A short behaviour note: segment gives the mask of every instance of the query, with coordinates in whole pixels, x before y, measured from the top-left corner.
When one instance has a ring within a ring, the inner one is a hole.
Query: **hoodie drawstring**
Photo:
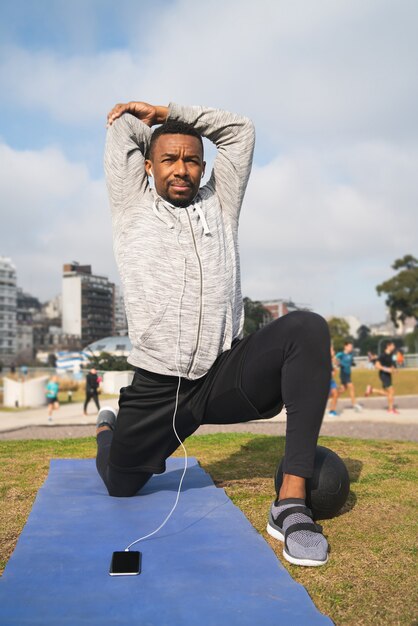
[[[178,211],[182,208],[176,207],[167,201],[157,196],[153,203],[153,211],[156,217],[166,224],[169,229],[174,229],[176,224],[178,220],[174,218],[169,210],[166,205],[172,209]],[[199,203],[195,202],[193,205],[193,209],[197,211],[198,216],[202,224],[204,235],[211,235],[211,232],[204,214],[202,209]],[[159,208],[159,204],[163,206],[167,214],[163,215]]]

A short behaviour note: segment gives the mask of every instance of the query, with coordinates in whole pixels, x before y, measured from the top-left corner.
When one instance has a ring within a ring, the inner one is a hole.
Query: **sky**
[[[258,300],[289,298],[327,316],[356,315],[364,324],[382,321],[386,316],[384,298],[377,295],[375,286],[393,275],[392,262],[406,254],[418,255],[418,42],[418,3],[414,0],[215,0],[117,0],[3,0],[0,35],[0,255],[11,257],[17,268],[19,287],[45,301],[60,292],[62,265],[74,260],[92,265],[94,272],[120,283],[113,256],[110,216],[102,165],[107,113],[116,102],[140,100],[156,104],[180,103],[211,106],[246,115],[254,121],[257,137],[253,168],[241,215],[240,242],[243,295]],[[209,164],[215,152],[208,146]]]

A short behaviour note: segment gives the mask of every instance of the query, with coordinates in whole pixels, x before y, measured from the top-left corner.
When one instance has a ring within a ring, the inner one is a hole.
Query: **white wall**
[[[65,333],[81,336],[82,325],[81,314],[81,276],[64,276],[62,284],[62,330]]]
[[[128,371],[109,371],[104,373],[103,377],[103,381],[101,386],[103,393],[114,394],[119,394],[120,388],[125,387],[130,385],[132,381],[134,373],[132,370]]]
[[[46,404],[46,394],[45,387],[49,377],[47,376],[31,379],[21,382],[5,377],[3,380],[3,402],[4,406],[11,407],[19,406],[20,407],[38,407]]]

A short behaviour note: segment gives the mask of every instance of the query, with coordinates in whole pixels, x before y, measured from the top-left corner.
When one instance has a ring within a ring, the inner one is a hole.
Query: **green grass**
[[[72,402],[84,402],[85,398],[85,393],[84,389],[79,389],[74,391],[72,395],[72,399],[73,400],[69,401],[68,396],[68,391],[62,391],[58,393],[58,397],[60,404],[68,404]],[[112,398],[116,398],[119,397],[119,394],[110,394],[100,393],[99,400],[104,400]]]
[[[401,369],[394,372],[392,378],[395,391],[395,395],[418,395],[418,370],[414,369]],[[358,369],[352,368],[352,381],[355,387],[356,396],[360,398],[364,396],[366,386],[369,384],[376,388],[381,389],[382,386],[376,370]],[[340,397],[348,397],[348,393],[346,392]],[[339,374],[337,374],[336,379],[339,383]]]
[[[321,437],[320,444],[329,446],[344,459],[351,477],[351,493],[342,514],[333,519],[321,522],[332,549],[329,564],[320,568],[299,568],[288,564],[281,556],[282,545],[268,536],[265,531],[267,511],[273,496],[273,472],[278,459],[284,448],[284,438],[249,434],[232,433],[190,437],[187,446],[189,454],[197,457],[219,487],[223,487],[236,505],[243,511],[255,528],[264,536],[292,576],[306,588],[318,608],[339,625],[411,625],[416,618],[417,596],[417,520],[418,444],[411,442],[377,441]],[[95,455],[94,438],[76,440],[10,441],[0,443],[0,534],[1,568],[5,566],[26,520],[37,491],[45,479],[51,458],[89,458]]]

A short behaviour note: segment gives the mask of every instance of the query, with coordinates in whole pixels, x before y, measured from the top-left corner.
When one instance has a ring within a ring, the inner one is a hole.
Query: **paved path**
[[[374,398],[361,400],[363,411],[358,413],[351,409],[346,401],[341,401],[339,407],[341,412],[337,418],[325,415],[321,431],[321,435],[340,436],[348,436],[358,438],[371,438],[409,440],[418,441],[418,396],[406,396],[397,398],[399,415],[388,414],[384,406],[384,399]],[[0,411],[0,440],[13,439],[51,439],[93,436],[96,414],[92,412],[89,416],[83,416],[82,403],[72,403],[61,406],[58,412],[54,412],[53,422],[49,424],[46,407],[15,412]],[[242,424],[222,425],[205,425],[199,428],[197,434],[220,432],[251,432],[263,434],[284,434],[286,415],[284,411],[270,420],[262,420]],[[117,408],[117,397],[103,403]]]

